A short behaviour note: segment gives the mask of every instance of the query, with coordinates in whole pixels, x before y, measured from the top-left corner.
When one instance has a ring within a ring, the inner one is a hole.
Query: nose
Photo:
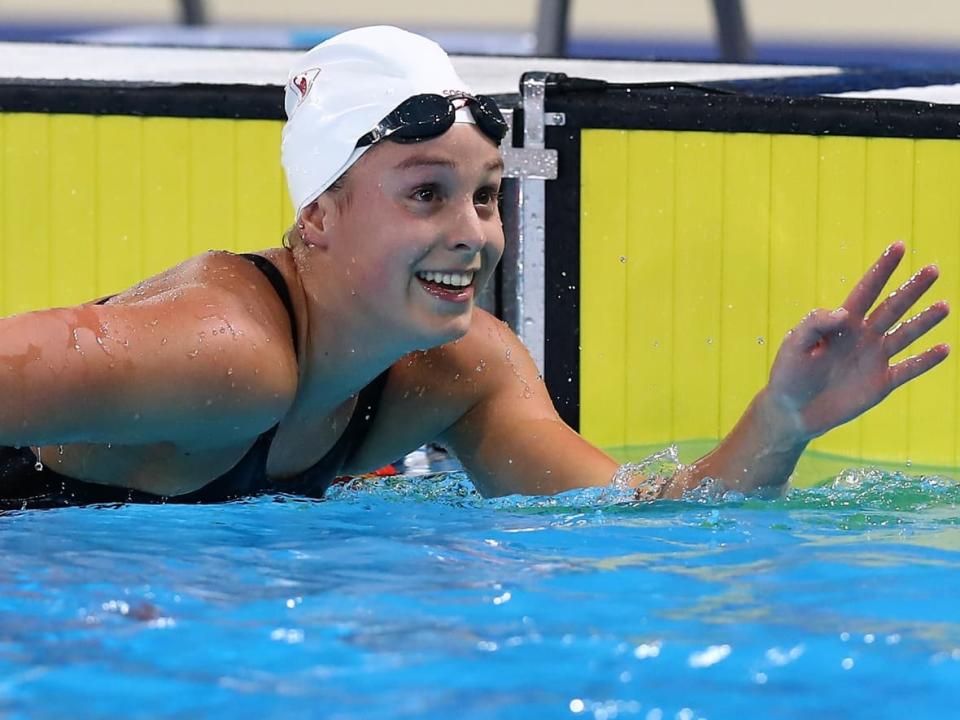
[[[476,252],[482,249],[486,243],[484,221],[479,210],[470,197],[467,200],[459,204],[447,236],[450,249],[459,252]]]

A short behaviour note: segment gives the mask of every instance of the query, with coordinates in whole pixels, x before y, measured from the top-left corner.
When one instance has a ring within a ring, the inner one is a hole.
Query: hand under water
[[[889,247],[859,282],[840,308],[831,312],[823,309],[814,310],[786,337],[777,354],[765,394],[784,415],[785,425],[797,436],[792,439],[802,443],[856,417],[877,404],[896,388],[933,368],[947,357],[950,346],[941,344],[891,365],[891,358],[911,345],[947,316],[949,308],[945,300],[935,303],[905,322],[900,323],[901,319],[937,279],[939,272],[935,265],[925,266],[867,315],[904,255],[904,243],[898,242]]]

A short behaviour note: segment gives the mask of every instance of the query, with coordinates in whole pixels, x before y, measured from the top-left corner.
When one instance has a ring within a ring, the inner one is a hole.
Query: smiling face
[[[504,238],[497,203],[503,165],[497,147],[471,124],[457,123],[446,133],[428,141],[405,144],[384,141],[363,156],[349,171],[340,196],[321,197],[309,224],[318,227],[316,212],[322,213],[322,247],[342,273],[350,294],[350,310],[376,322],[386,336],[397,333],[414,348],[427,348],[461,337],[469,328],[476,292],[488,281],[503,252]]]

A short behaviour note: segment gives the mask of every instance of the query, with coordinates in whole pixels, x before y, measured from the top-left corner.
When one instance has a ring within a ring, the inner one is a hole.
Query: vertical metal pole
[[[536,46],[536,55],[540,57],[564,57],[566,53],[568,30],[569,0],[540,0],[537,19]]]
[[[197,26],[206,24],[206,12],[203,0],[180,0],[181,14],[181,23],[185,25]]]
[[[746,21],[743,7],[740,0],[713,0],[718,36],[718,43],[722,60],[730,62],[746,62],[754,59],[754,52]]]
[[[520,86],[523,109],[522,147],[513,147],[510,139],[513,133],[508,133],[500,147],[505,164],[504,177],[513,179],[504,186],[504,227],[507,238],[502,276],[502,314],[528,349],[541,372],[544,367],[545,345],[545,181],[557,178],[557,151],[545,148],[545,125],[563,125],[564,119],[561,113],[546,113],[544,108],[548,73],[528,72],[522,76]],[[518,115],[511,112],[508,116],[511,128]]]

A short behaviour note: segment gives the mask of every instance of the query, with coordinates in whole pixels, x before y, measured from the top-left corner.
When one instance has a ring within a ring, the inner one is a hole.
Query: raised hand
[[[889,359],[911,345],[947,316],[949,308],[945,301],[936,302],[905,322],[900,320],[937,279],[939,272],[935,265],[925,266],[867,315],[904,255],[904,243],[898,242],[890,246],[863,277],[838,310],[814,310],[786,337],[777,354],[766,391],[770,399],[786,416],[787,424],[801,440],[808,440],[856,417],[878,403],[896,388],[928,371],[947,357],[950,347],[942,343],[892,365]]]

